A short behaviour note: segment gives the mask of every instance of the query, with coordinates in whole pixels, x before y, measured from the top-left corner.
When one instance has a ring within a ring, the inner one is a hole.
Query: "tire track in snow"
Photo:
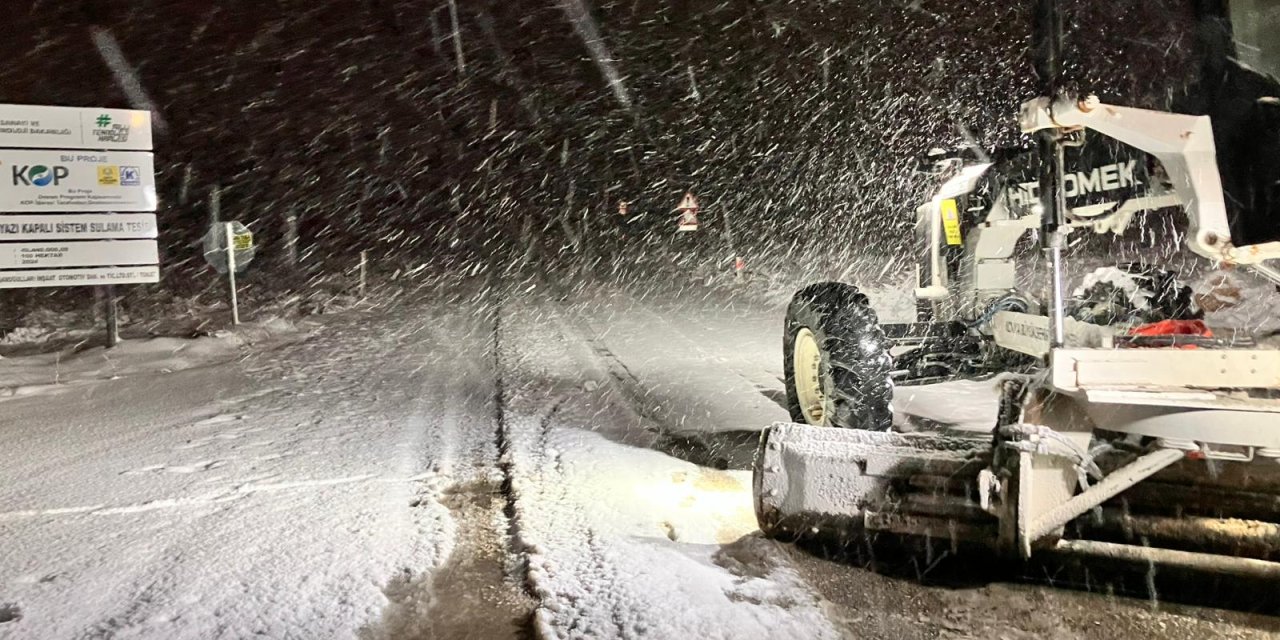
[[[371,637],[397,639],[449,637],[526,638],[533,602],[510,575],[506,539],[508,527],[502,489],[504,478],[500,463],[502,410],[501,397],[502,381],[495,366],[497,315],[493,326],[472,326],[467,336],[452,335],[437,326],[427,327],[431,343],[449,351],[441,360],[450,363],[446,399],[436,431],[418,431],[419,436],[439,443],[440,452],[430,473],[435,482],[425,488],[414,501],[446,507],[458,534],[446,559],[428,571],[415,575],[411,573],[387,586],[389,609],[380,628]],[[483,318],[483,310],[470,309]],[[414,451],[432,448],[415,446]]]
[[[519,514],[515,484],[514,458],[506,415],[507,390],[502,359],[503,345],[502,337],[504,301],[500,300],[493,312],[491,344],[491,355],[495,381],[494,396],[495,441],[498,451],[498,467],[502,475],[500,488],[504,503],[502,511],[505,521],[505,542],[510,554],[507,565],[508,574],[517,580],[526,594],[535,599],[539,596],[528,581],[528,549],[522,540],[519,527]],[[558,409],[558,404],[549,409],[548,418]]]

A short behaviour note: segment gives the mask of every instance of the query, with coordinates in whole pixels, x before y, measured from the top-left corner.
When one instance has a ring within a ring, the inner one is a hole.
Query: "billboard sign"
[[[0,241],[129,239],[155,239],[157,235],[156,214],[145,213],[141,214],[88,214],[0,215]]]
[[[0,212],[31,213],[56,212],[151,212],[156,210],[157,202],[152,153],[146,152],[116,152],[13,150],[0,149]]]
[[[56,267],[139,265],[153,265],[159,262],[156,240],[120,240],[116,241],[71,241],[17,242],[0,244],[0,269],[22,268],[27,269],[38,269]]]
[[[152,149],[151,115],[149,111],[51,106],[0,104],[0,148],[100,149],[145,151]]]
[[[0,289],[36,287],[149,283],[159,282],[155,177],[152,152],[151,113],[136,110],[0,104]]]
[[[121,284],[138,284],[159,282],[159,267],[154,265],[145,266],[57,269],[10,271],[0,271],[0,289],[63,286],[95,286]]]

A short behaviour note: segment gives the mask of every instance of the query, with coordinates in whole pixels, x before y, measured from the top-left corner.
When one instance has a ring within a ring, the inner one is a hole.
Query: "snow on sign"
[[[0,149],[0,211],[20,213],[54,212],[154,212],[157,205],[152,153],[143,152],[113,152],[18,150]]]
[[[227,223],[213,224],[203,239],[203,253],[207,263],[221,274],[226,274],[228,269],[227,234],[225,225],[230,224],[232,228],[230,233],[236,268],[236,272],[243,272],[255,255],[256,249],[254,245],[252,232],[244,225],[237,221]]]
[[[50,106],[0,104],[0,147],[32,148],[124,150],[145,151],[152,149],[151,115],[148,111]]]

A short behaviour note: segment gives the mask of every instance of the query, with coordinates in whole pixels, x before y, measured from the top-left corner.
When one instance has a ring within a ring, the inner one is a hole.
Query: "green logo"
[[[43,187],[60,184],[61,180],[69,177],[69,169],[64,166],[55,166],[35,165],[31,166],[21,165],[11,165],[12,175],[12,182],[14,186],[30,186]]]
[[[103,128],[110,126],[112,122],[112,117],[106,114],[102,114],[96,118],[96,123],[98,127]]]

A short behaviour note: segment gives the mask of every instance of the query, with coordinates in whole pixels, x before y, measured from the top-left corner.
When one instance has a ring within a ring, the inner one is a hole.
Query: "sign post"
[[[367,251],[362,250],[360,254],[359,271],[359,292],[360,300],[363,301],[366,296],[367,259]]]
[[[104,291],[104,298],[106,322],[107,348],[115,347],[120,341],[118,317],[118,299],[115,290],[114,285],[106,285],[102,288]]]
[[[233,223],[224,223],[227,269],[229,281],[233,325],[240,325],[236,280],[236,253],[235,246],[236,242],[235,229]]]
[[[238,298],[236,274],[245,270],[255,255],[254,239],[251,231],[244,225],[237,221],[215,223],[211,225],[203,240],[203,254],[207,263],[219,273],[228,275],[233,324],[239,325]]]
[[[96,286],[103,296],[108,347],[119,343],[118,298],[114,285],[159,282],[156,212],[157,202],[152,147],[151,112],[137,110],[0,104],[0,289],[63,286]]]

